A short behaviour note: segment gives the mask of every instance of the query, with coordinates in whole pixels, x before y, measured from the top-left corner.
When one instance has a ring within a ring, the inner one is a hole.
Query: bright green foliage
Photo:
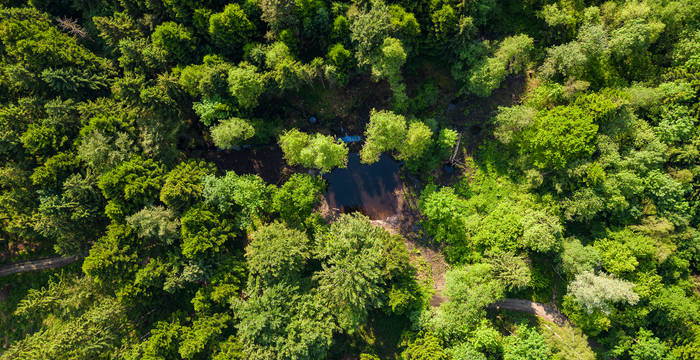
[[[101,176],[98,182],[98,186],[107,200],[109,201],[105,209],[106,215],[112,219],[122,219],[126,216],[134,213],[144,206],[155,201],[157,198],[162,186],[164,178],[164,172],[162,166],[150,159],[145,160],[139,157],[135,157]]]
[[[302,151],[308,146],[311,136],[296,129],[291,129],[282,134],[279,138],[279,143],[286,159],[289,164],[301,164],[302,160],[301,155]]]
[[[326,56],[327,63],[328,63],[335,67],[335,69],[338,75],[338,84],[343,85],[347,84],[349,77],[349,73],[353,66],[352,53],[348,50],[341,44],[337,43],[330,48]]]
[[[178,348],[180,340],[183,334],[183,328],[180,324],[172,322],[157,322],[150,332],[150,335],[147,340],[139,345],[140,355],[144,359],[154,360],[159,359],[178,358]]]
[[[401,67],[405,64],[406,58],[406,54],[403,48],[401,41],[397,39],[389,37],[384,40],[380,48],[379,55],[377,58],[372,60],[372,74],[377,77],[385,77],[390,79],[390,83],[394,79],[401,79]]]
[[[503,352],[503,360],[543,360],[551,358],[551,351],[544,338],[533,328],[522,325],[516,330],[514,335],[506,338],[506,340]]]
[[[182,339],[178,351],[180,355],[183,359],[195,359],[200,357],[205,354],[209,354],[213,352],[214,346],[217,342],[217,338],[220,338],[222,333],[226,328],[230,320],[230,316],[225,314],[215,314],[208,317],[201,317],[194,321],[191,327],[182,329]]]
[[[195,207],[190,209],[182,216],[181,220],[182,253],[186,258],[195,259],[213,255],[220,252],[226,242],[235,236],[234,230],[231,224],[226,219],[222,219],[217,213],[204,208]]]
[[[46,160],[46,161],[42,166],[35,168],[34,172],[31,176],[32,182],[36,185],[52,185],[57,188],[66,178],[74,172],[78,165],[78,159],[73,154],[65,153],[60,153]]]
[[[165,51],[168,55],[173,57],[180,62],[184,62],[187,63],[192,57],[195,48],[193,36],[190,31],[180,24],[172,22],[166,22],[156,27],[151,37],[153,45]]]
[[[137,251],[139,242],[134,229],[126,225],[110,225],[107,229],[106,235],[97,240],[90,250],[89,256],[85,258],[82,267],[83,271],[97,283],[103,286],[110,288],[117,287],[127,281],[136,270],[138,266],[139,259]]]
[[[426,218],[424,225],[429,233],[434,236],[434,239],[439,242],[452,243],[457,243],[465,240],[465,226],[463,214],[466,210],[466,203],[455,194],[453,188],[448,187],[444,187],[439,190],[427,193],[427,195],[422,196],[420,204],[421,209]]]
[[[401,354],[402,358],[408,360],[447,360],[448,356],[442,346],[440,339],[430,334],[425,334],[410,342],[406,348]]]
[[[433,133],[428,126],[421,122],[412,122],[408,127],[405,140],[402,146],[401,145],[399,156],[396,158],[408,161],[411,160],[416,160],[420,158],[429,150],[432,143],[432,137]]]
[[[540,168],[553,169],[561,169],[572,161],[581,157],[590,156],[594,150],[593,140],[598,128],[581,108],[570,107],[557,107],[551,110],[542,112],[537,115],[532,125],[524,131],[521,146],[521,153],[531,158],[532,164]]]
[[[601,262],[601,256],[599,251],[594,247],[589,245],[583,246],[579,240],[575,238],[564,239],[560,256],[561,260],[561,267],[564,273],[571,279],[582,272],[594,270]]]
[[[219,149],[231,149],[238,146],[255,135],[255,130],[249,122],[243,119],[234,117],[222,121],[210,129],[213,142]]]
[[[231,94],[236,100],[240,108],[245,110],[255,108],[258,104],[258,99],[265,89],[265,77],[261,74],[256,72],[256,67],[245,62],[240,65],[230,70],[228,74],[228,78],[229,90]]]
[[[458,140],[459,136],[458,132],[452,129],[444,128],[440,130],[438,138],[436,142],[437,152],[438,156],[442,159],[446,159],[451,156],[456,145]]]
[[[439,307],[436,317],[432,319],[433,325],[442,338],[453,340],[463,339],[476,329],[481,318],[485,317],[485,307],[495,302],[503,296],[505,289],[502,283],[495,278],[492,266],[488,264],[476,264],[469,266],[463,266],[452,269],[446,274],[446,285],[444,294],[450,299]]]
[[[227,118],[232,108],[227,104],[218,101],[214,99],[204,98],[201,102],[197,102],[193,103],[193,108],[194,112],[198,115],[202,123],[208,126],[220,120]]]
[[[273,186],[268,186],[258,175],[238,175],[229,170],[224,177],[218,178],[214,176],[208,176],[204,178],[204,197],[207,203],[215,207],[221,215],[233,216],[236,211],[241,211],[238,218],[238,222],[245,227],[260,219],[264,214],[270,211],[271,194],[273,190]]]
[[[279,143],[284,153],[285,158],[290,165],[301,165],[308,168],[315,168],[321,170],[321,172],[327,172],[337,167],[346,167],[348,150],[347,146],[339,140],[335,140],[333,137],[324,135],[318,133],[311,136],[296,129],[291,129],[279,136]]]
[[[666,357],[668,351],[666,345],[657,338],[654,335],[651,331],[640,329],[630,351],[630,358],[633,360],[641,360],[664,359],[670,359],[673,357]]]
[[[458,32],[458,17],[453,7],[448,4],[444,4],[440,9],[432,13],[431,18],[433,25],[433,32],[436,40],[444,42],[452,38]]]
[[[370,121],[365,131],[366,140],[360,153],[361,158],[363,163],[372,163],[378,161],[382,152],[395,150],[401,148],[407,133],[406,121],[402,115],[398,115],[388,111],[373,111],[370,115]]]
[[[324,191],[325,185],[320,178],[315,178],[305,174],[294,174],[273,194],[272,205],[273,209],[277,212],[284,221],[291,225],[296,225],[302,223],[311,213],[320,200],[320,196]]]
[[[336,328],[330,316],[328,309],[315,298],[309,295],[301,296],[297,293],[299,288],[281,285],[269,288],[261,294],[256,293],[244,303],[240,305],[240,321],[237,326],[238,334],[243,343],[245,353],[249,359],[259,360],[292,358],[310,360],[324,358],[332,342],[333,334]]]
[[[379,78],[387,78],[390,86],[394,94],[394,106],[397,111],[403,111],[406,106],[407,97],[405,93],[405,87],[401,73],[401,67],[406,63],[406,53],[400,40],[389,37],[384,40],[376,57],[373,57],[370,61],[372,68],[372,76]]]
[[[174,210],[182,212],[203,199],[202,195],[203,189],[202,178],[207,175],[212,175],[215,171],[213,165],[202,161],[196,161],[192,160],[179,164],[166,175],[164,184],[160,193],[160,200]]]
[[[226,5],[222,12],[213,14],[209,19],[209,23],[208,32],[215,46],[224,54],[232,56],[240,54],[243,47],[249,40],[254,30],[254,26],[238,4],[233,3]]]
[[[387,37],[391,26],[391,20],[388,6],[381,0],[373,0],[368,10],[360,14],[351,22],[350,27],[351,34],[350,35],[352,41],[355,46],[355,56],[359,65],[364,66],[372,64],[374,59],[379,51],[380,47]]]
[[[491,262],[496,279],[503,283],[508,290],[516,290],[526,287],[531,281],[531,272],[525,260],[522,256],[517,256],[512,253],[505,253],[503,254],[498,254],[491,259]]]
[[[311,250],[308,237],[303,233],[297,230],[289,229],[282,223],[273,223],[259,229],[251,235],[251,240],[246,249],[246,258],[249,269],[249,289],[261,289],[272,286],[280,282],[294,282],[299,276],[301,271],[311,256]]]
[[[342,329],[351,333],[355,331],[358,325],[366,319],[368,311],[372,308],[379,305],[381,300],[382,286],[384,282],[382,265],[386,260],[383,256],[383,245],[390,236],[386,231],[371,224],[368,218],[358,214],[352,215],[344,214],[333,223],[328,234],[317,241],[316,256],[324,261],[323,269],[314,274],[314,280],[318,282],[318,295],[330,309]]]
[[[508,37],[502,41],[492,57],[487,58],[478,63],[468,76],[466,89],[470,92],[482,97],[489,96],[494,90],[498,88],[507,75],[518,73],[524,70],[524,66],[529,59],[529,54],[532,50],[533,46],[533,39],[525,35],[516,35],[518,36]]]
[[[126,336],[127,329],[126,310],[119,302],[112,298],[104,298],[97,302],[88,302],[93,306],[86,308],[82,305],[80,309],[72,309],[68,306],[61,306],[65,311],[70,309],[72,317],[53,319],[51,325],[43,331],[34,333],[3,354],[3,359],[57,359],[98,358],[118,345],[122,337]],[[74,296],[71,300],[75,301]]]

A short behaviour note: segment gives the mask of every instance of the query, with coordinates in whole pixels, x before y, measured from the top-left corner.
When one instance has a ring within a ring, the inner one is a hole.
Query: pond
[[[327,182],[327,188],[326,199],[330,208],[344,212],[350,212],[359,211],[374,220],[380,220],[385,219],[397,213],[399,208],[399,194],[402,183],[399,176],[399,163],[386,154],[382,155],[379,161],[371,165],[361,164],[358,153],[351,153],[348,157],[348,168],[336,169],[323,176]]]

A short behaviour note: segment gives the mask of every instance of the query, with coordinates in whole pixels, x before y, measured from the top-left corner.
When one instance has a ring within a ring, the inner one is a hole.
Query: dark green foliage
[[[123,219],[149,203],[153,203],[157,198],[163,184],[164,176],[164,172],[162,166],[150,159],[145,160],[139,157],[135,157],[101,176],[98,182],[98,186],[107,200],[109,201],[105,209],[106,216],[114,220]]]
[[[251,235],[251,242],[246,248],[246,258],[249,269],[249,289],[260,289],[271,287],[280,282],[294,282],[299,276],[306,262],[311,256],[311,249],[307,235],[297,230],[289,229],[280,223],[273,223],[258,230]]]
[[[166,175],[164,183],[160,193],[160,200],[172,209],[182,212],[193,205],[203,200],[203,185],[202,181],[205,176],[213,174],[215,170],[213,165],[202,161],[196,161],[192,160],[178,164],[177,166]]]
[[[205,208],[195,207],[187,211],[181,218],[182,255],[189,259],[204,259],[216,254],[223,250],[224,244],[235,236],[234,230],[232,224],[226,220],[221,218],[217,212],[213,212]]]
[[[169,57],[173,57],[180,63],[187,63],[192,59],[192,55],[195,48],[193,37],[190,31],[181,25],[173,22],[167,22],[160,25],[156,28],[151,36],[152,43],[156,47],[164,50]]]
[[[208,32],[214,44],[221,53],[230,56],[237,56],[241,54],[243,47],[249,40],[254,30],[254,26],[238,4],[229,4],[224,8],[222,12],[213,14],[209,18],[209,23]]]

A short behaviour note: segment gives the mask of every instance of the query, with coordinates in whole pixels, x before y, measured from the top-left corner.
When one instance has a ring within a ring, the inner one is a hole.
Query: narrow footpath
[[[66,256],[64,257],[59,257],[40,259],[21,262],[0,267],[0,277],[8,276],[13,274],[22,273],[33,271],[43,270],[65,266],[75,262],[82,258],[79,256]]]
[[[555,307],[549,304],[539,303],[521,299],[504,298],[489,306],[490,309],[500,310],[502,309],[528,313],[554,323],[560,326],[563,326],[568,323],[568,318]]]

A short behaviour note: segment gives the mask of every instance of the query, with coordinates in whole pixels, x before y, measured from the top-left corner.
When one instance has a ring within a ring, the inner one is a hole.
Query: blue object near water
[[[341,140],[342,141],[346,143],[356,142],[361,140],[361,137],[359,136],[344,136],[340,138]]]
[[[309,121],[311,124],[315,124],[317,122],[317,118],[315,116],[311,116],[309,119]]]

